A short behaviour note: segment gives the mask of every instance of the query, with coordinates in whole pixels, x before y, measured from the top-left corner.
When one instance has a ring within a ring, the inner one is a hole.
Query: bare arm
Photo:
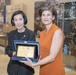
[[[27,65],[32,66],[32,67],[41,65],[49,63],[54,61],[59,51],[62,44],[63,39],[64,37],[63,36],[63,32],[62,34],[61,30],[56,30],[56,32],[54,34],[51,47],[50,46],[50,51],[49,55],[36,63],[32,63],[32,61],[31,60],[27,58],[28,61],[23,61],[23,63],[25,63]]]
[[[32,65],[32,66],[36,66],[46,64],[54,61],[57,55],[62,44],[63,39],[63,35],[61,31],[62,30],[56,30],[56,31],[53,37],[52,44],[50,48],[50,54],[49,55],[38,62]]]

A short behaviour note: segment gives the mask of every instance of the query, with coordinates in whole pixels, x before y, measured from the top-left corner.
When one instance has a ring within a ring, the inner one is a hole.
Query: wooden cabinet
[[[76,56],[76,50],[71,50],[71,54],[72,56]]]
[[[4,24],[3,27],[3,32],[5,33],[9,33],[11,31],[16,29],[16,27],[11,25],[8,25]]]

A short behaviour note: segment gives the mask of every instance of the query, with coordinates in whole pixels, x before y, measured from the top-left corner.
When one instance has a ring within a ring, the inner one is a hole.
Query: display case
[[[57,25],[61,28],[62,28],[63,31],[65,35],[65,40],[64,44],[67,46],[67,50],[68,50],[66,54],[71,54],[72,56],[76,56],[74,53],[76,53],[76,46],[75,48],[76,44],[76,39],[75,41],[76,37],[76,2],[65,2],[67,3],[62,3],[58,6],[60,6],[58,14],[58,21]]]
[[[76,58],[76,2],[68,2],[64,3],[60,3],[59,6],[58,17],[58,21],[57,25],[62,29],[65,35],[65,38],[63,52],[63,62],[65,65],[65,67],[68,67],[74,70],[76,70],[76,63],[75,65],[76,61],[75,62]]]

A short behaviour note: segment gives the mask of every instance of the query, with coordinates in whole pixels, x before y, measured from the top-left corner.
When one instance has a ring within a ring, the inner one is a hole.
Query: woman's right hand
[[[14,51],[12,55],[12,56],[16,56],[16,51]]]
[[[21,63],[25,63],[24,64],[29,66],[33,68],[33,63],[28,57],[24,57],[28,60],[26,61],[20,61]]]

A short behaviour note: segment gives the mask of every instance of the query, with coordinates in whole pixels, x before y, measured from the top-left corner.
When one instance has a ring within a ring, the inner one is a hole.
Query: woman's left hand
[[[20,61],[20,62],[25,64],[26,65],[31,66],[29,67],[33,67],[33,63],[28,57],[24,57],[28,60],[24,61]]]

